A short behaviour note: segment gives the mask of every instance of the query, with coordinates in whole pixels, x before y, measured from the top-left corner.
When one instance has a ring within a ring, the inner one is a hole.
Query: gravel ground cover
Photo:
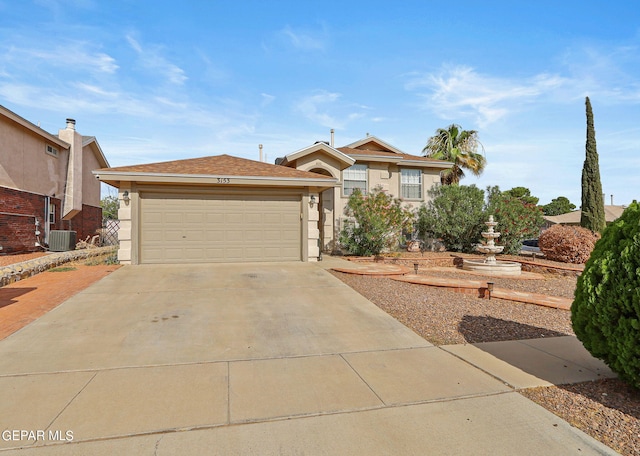
[[[396,281],[386,278],[355,275],[331,271],[334,275],[385,311],[435,345],[513,340],[570,335],[574,335],[569,311],[497,299],[489,300],[447,290]],[[640,456],[640,392],[617,379],[607,379],[590,382],[522,390],[519,392],[623,455]],[[429,265],[421,265],[419,273],[445,277],[467,278],[474,280],[491,280],[499,287],[571,298],[576,287],[576,277],[572,275],[543,274],[543,280],[523,280],[466,275],[451,267],[450,271],[428,270]],[[443,266],[443,261],[434,261],[432,265]],[[554,264],[545,259],[545,264],[552,268]],[[404,264],[405,257],[394,260]],[[426,257],[419,253],[413,257]],[[433,258],[443,257],[442,252]]]
[[[386,278],[331,272],[337,277],[398,320],[432,343],[439,345],[514,340],[569,335],[573,335],[569,312],[562,310],[497,299],[479,299],[474,296],[450,291],[444,288],[436,288],[396,281]]]

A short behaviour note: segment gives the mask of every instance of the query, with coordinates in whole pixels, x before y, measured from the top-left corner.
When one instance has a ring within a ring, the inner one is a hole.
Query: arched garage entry
[[[334,222],[334,202],[336,189],[331,188],[324,191],[320,194],[318,210],[319,212],[318,228],[320,235],[320,251],[332,251],[335,243]],[[333,175],[330,170],[316,167],[309,171],[335,178],[339,177]]]

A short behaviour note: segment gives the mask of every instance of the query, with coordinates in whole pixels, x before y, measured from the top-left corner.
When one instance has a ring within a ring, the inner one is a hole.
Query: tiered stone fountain
[[[495,246],[495,240],[499,238],[501,234],[500,232],[495,232],[494,229],[497,224],[491,215],[488,222],[485,222],[489,230],[481,233],[486,242],[476,248],[477,250],[486,255],[485,260],[463,260],[463,269],[471,271],[482,272],[493,275],[497,275],[514,276],[521,275],[521,264],[516,262],[500,261],[496,259],[495,255],[501,253],[505,246]]]

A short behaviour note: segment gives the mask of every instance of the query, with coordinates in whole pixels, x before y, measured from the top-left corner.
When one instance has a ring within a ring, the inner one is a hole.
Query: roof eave
[[[116,183],[125,182],[157,183],[170,184],[201,184],[221,186],[244,186],[248,185],[271,186],[302,187],[308,187],[331,188],[339,185],[339,180],[334,178],[303,178],[268,176],[242,176],[219,174],[221,175],[202,175],[162,173],[118,172],[96,170],[92,173],[101,181],[117,187]]]
[[[83,141],[83,147],[89,145],[93,147],[95,152],[96,157],[99,163],[102,168],[111,168],[96,138],[94,137],[89,137],[87,140]]]
[[[70,144],[62,140],[56,136],[48,132],[18,115],[1,105],[0,106],[0,113],[11,120],[36,134],[42,136],[48,141],[54,143],[60,147],[66,149],[70,149]]]
[[[453,163],[448,162],[434,161],[415,160],[407,159],[403,159],[397,162],[399,165],[414,166],[433,168],[448,169],[452,167]]]
[[[369,142],[377,142],[385,147],[390,151],[400,154],[406,153],[375,136],[370,135],[362,139],[350,144],[344,147],[356,148]]]
[[[304,148],[285,156],[281,165],[285,166],[290,163],[295,161],[309,154],[321,151],[326,153],[347,166],[345,167],[352,166],[356,160],[333,147],[324,143],[317,143],[315,144]]]
[[[351,156],[356,162],[361,161],[371,161],[380,162],[397,163],[402,160],[402,157],[383,156],[377,155],[355,154]]]

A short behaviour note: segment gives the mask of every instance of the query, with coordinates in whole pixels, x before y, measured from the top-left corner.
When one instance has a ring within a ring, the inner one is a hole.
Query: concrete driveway
[[[125,266],[0,343],[0,449],[21,448],[20,454],[275,454],[569,454],[604,454],[610,450],[526,399],[501,382],[446,351],[431,345],[325,271],[321,265],[298,263],[170,266]]]

